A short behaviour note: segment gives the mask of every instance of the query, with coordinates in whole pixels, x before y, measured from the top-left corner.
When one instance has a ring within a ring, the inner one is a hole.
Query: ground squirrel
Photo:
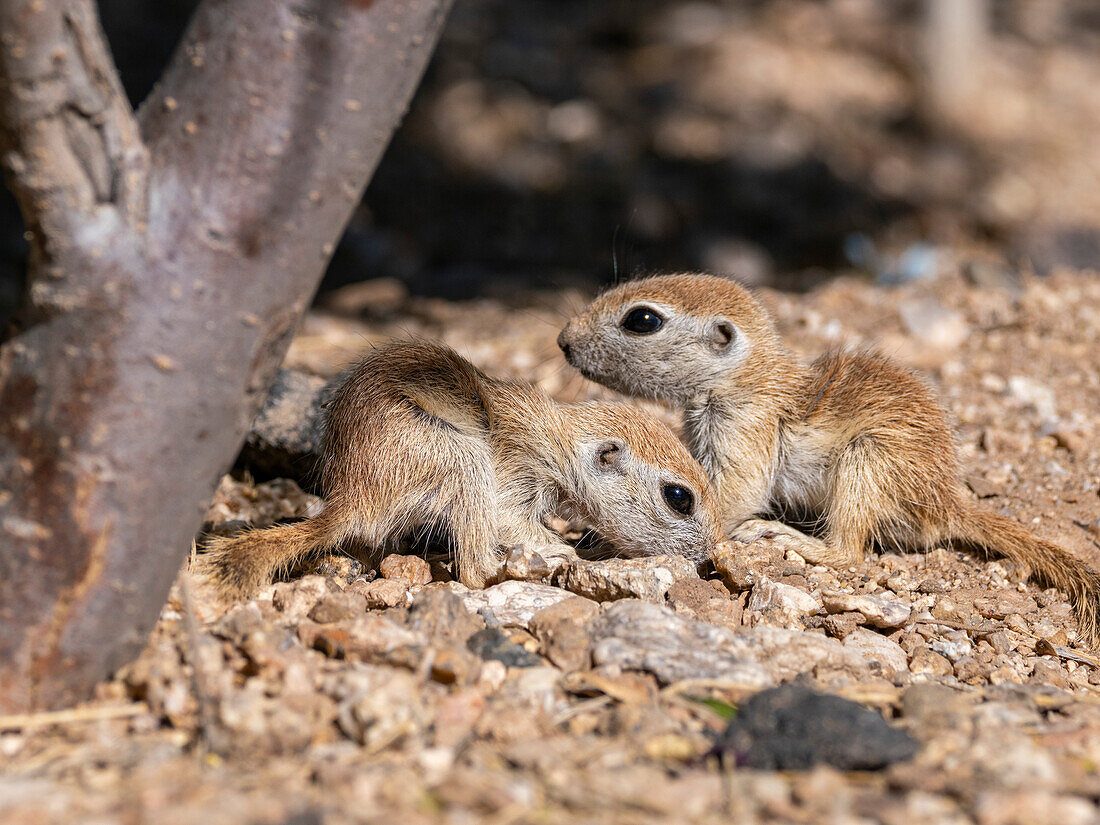
[[[811,562],[843,567],[858,562],[872,541],[889,548],[926,549],[945,541],[1004,556],[1029,568],[1042,582],[1063,589],[1072,597],[1082,635],[1096,643],[1100,610],[1100,575],[1078,558],[1002,516],[978,509],[958,480],[958,461],[949,421],[930,388],[916,375],[876,353],[829,352],[805,367],[784,347],[769,313],[749,292],[730,280],[704,275],[666,275],[623,283],[607,291],[567,324],[557,340],[568,361],[589,379],[633,396],[673,402],[683,408],[684,438],[716,486],[726,534],[746,541],[776,529],[798,542],[799,552]],[[815,539],[786,526],[752,517],[768,515],[815,528]]]
[[[564,511],[585,520],[612,549],[629,556],[676,554],[703,562],[722,535],[716,497],[702,469],[672,432],[654,417],[621,403],[558,404],[533,387],[488,377],[449,348],[425,342],[404,342],[385,345],[366,354],[346,375],[327,404],[320,473],[326,503],[321,514],[300,523],[270,527],[215,541],[201,565],[225,599],[243,599],[309,554],[342,547],[372,562],[418,529],[433,528],[446,536],[454,550],[460,581],[469,586],[483,586],[499,574],[505,548],[522,543],[551,558],[576,558],[573,548],[543,523],[548,516]]]

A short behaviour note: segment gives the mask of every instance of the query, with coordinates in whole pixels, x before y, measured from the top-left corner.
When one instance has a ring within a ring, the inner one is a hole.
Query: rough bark
[[[200,6],[160,84],[135,117],[121,91],[91,0],[0,0],[0,156],[33,237],[29,293],[16,330],[0,348],[0,710],[67,705],[88,695],[93,685],[140,650],[180,566],[217,478],[232,460],[340,234],[405,108],[432,48],[451,0],[207,0]]]

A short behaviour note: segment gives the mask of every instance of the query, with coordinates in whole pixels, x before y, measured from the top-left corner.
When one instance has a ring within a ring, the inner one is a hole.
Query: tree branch
[[[120,227],[133,228],[143,219],[148,155],[106,47],[92,0],[5,0],[0,3],[0,139],[0,158],[31,231],[35,273],[44,276],[31,284],[32,306],[25,308],[24,321],[30,324],[52,312],[70,307],[88,287],[65,282],[66,268],[59,264],[76,244],[90,243],[90,253],[103,246]],[[95,222],[101,231],[90,235],[77,231]]]
[[[448,4],[436,2],[363,2],[238,0],[233,3],[206,3],[197,12],[167,73],[140,110],[141,124],[156,158],[156,177],[168,186],[184,172],[189,183],[174,212],[163,216],[174,221],[182,210],[206,223],[210,241],[246,258],[265,256],[273,261],[311,263],[337,241],[350,214],[346,205],[356,202],[404,112],[417,78],[435,42],[423,30],[437,28]],[[171,227],[154,227],[171,239]]]

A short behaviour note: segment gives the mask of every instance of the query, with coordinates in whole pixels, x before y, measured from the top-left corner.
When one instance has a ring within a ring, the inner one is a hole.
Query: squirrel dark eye
[[[690,491],[680,486],[672,484],[667,484],[662,489],[662,494],[669,507],[675,512],[684,516],[691,516],[694,510],[694,497]]]
[[[621,328],[628,332],[639,334],[650,334],[660,329],[664,322],[664,318],[653,309],[646,307],[637,307],[626,314],[620,324]]]

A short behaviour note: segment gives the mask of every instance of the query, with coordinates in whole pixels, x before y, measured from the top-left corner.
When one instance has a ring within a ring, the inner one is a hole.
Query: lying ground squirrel
[[[427,526],[447,535],[454,550],[461,582],[472,587],[483,586],[499,574],[505,548],[522,543],[553,559],[576,558],[573,548],[543,523],[548,516],[565,511],[591,524],[601,539],[624,556],[676,554],[703,562],[722,535],[716,498],[702,469],[675,435],[656,418],[623,404],[595,403],[560,405],[535,388],[488,377],[448,348],[423,341],[390,344],[369,352],[346,375],[328,403],[320,469],[326,507],[320,515],[299,523],[254,530],[233,538],[216,540],[201,564],[225,599],[243,599],[309,554],[343,547],[373,563],[402,539]]]
[[[956,542],[973,549],[1004,556],[1028,568],[1044,583],[1064,589],[1074,602],[1081,634],[1095,644],[1100,614],[1100,575],[1078,558],[1002,516],[976,508],[960,483],[954,440],[947,418],[928,385],[909,371],[875,353],[829,352],[805,367],[782,344],[771,316],[749,292],[730,280],[702,275],[668,275],[627,282],[606,291],[565,327],[557,340],[568,361],[589,379],[629,395],[672,402],[683,408],[684,434],[690,449],[714,481],[727,535],[747,541],[777,531],[798,542],[798,551],[811,562],[843,567],[858,562],[871,542],[901,549],[927,549],[941,542]],[[812,538],[786,526],[752,517],[764,515],[817,525],[822,539]]]

